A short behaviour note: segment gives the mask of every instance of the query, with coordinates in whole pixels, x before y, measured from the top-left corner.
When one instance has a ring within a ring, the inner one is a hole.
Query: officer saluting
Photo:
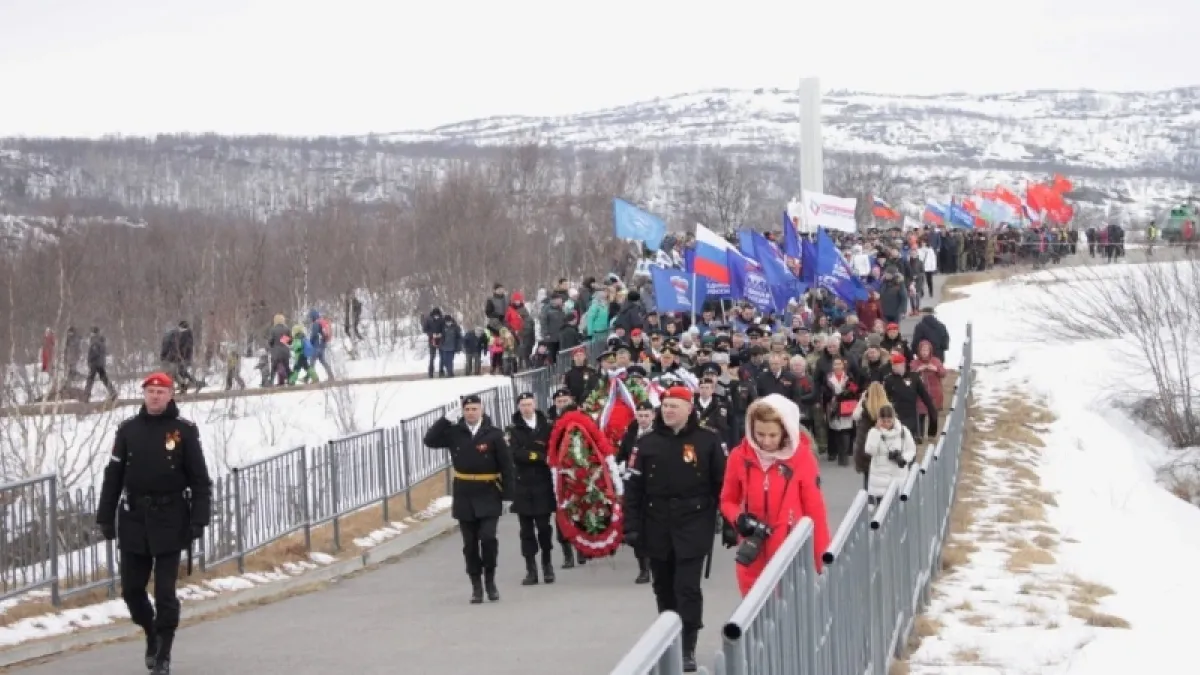
[[[659,417],[652,431],[639,438],[632,450],[628,465],[630,475],[625,488],[626,521],[625,541],[637,549],[643,550],[649,559],[653,578],[652,585],[660,612],[676,611],[683,621],[684,672],[696,672],[695,649],[699,630],[702,626],[703,601],[701,582],[705,556],[710,554],[714,540],[714,526],[725,467],[725,457],[720,440],[714,432],[700,427],[692,408],[692,392],[684,386],[673,386],[663,394]]]
[[[172,646],[180,617],[180,603],[175,592],[182,552],[201,536],[211,516],[211,484],[196,424],[179,416],[178,408],[173,400],[174,381],[162,372],[152,374],[143,381],[144,404],[137,415],[122,422],[116,431],[111,459],[105,470],[96,520],[106,540],[118,539],[123,597],[133,622],[146,632],[145,666],[155,675],[169,675]],[[145,589],[153,572],[155,601],[153,608]],[[185,492],[190,490],[190,503]]]
[[[485,586],[488,599],[493,602],[501,599],[495,581],[498,552],[497,525],[503,510],[503,504],[514,484],[512,477],[512,461],[504,435],[483,413],[480,396],[472,394],[461,398],[461,420],[458,410],[451,409],[445,417],[436,421],[425,434],[424,444],[431,448],[449,450],[453,472],[452,517],[458,521],[464,544],[463,553],[472,587],[471,604],[482,604]]]

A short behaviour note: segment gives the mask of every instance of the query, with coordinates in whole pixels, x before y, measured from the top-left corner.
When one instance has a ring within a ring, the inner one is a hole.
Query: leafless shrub
[[[1152,422],[1166,434],[1173,446],[1184,448],[1200,444],[1200,417],[1195,404],[1200,393],[1195,386],[1200,349],[1195,340],[1200,324],[1200,262],[1194,260],[1161,264],[1076,268],[1068,273],[1049,272],[1027,286],[1037,291],[1026,315],[1037,335],[1069,341],[1109,340],[1116,343],[1136,372],[1150,374],[1150,388],[1141,387],[1135,379],[1122,380],[1120,399],[1136,411],[1141,419]]]

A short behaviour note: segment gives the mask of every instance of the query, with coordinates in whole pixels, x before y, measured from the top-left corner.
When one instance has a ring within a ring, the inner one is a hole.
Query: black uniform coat
[[[931,435],[935,435],[938,423],[938,409],[919,375],[907,371],[904,375],[890,374],[883,380],[885,391],[899,421],[917,438],[926,435],[925,430],[919,430],[919,417],[917,411],[917,403],[918,399],[924,402],[929,414],[929,426],[933,431]]]
[[[729,434],[731,423],[731,411],[729,402],[722,396],[714,395],[706,407],[702,405],[699,396],[695,397],[694,408],[700,426],[716,433],[722,442],[729,442]]]
[[[494,482],[454,479],[452,490],[452,518],[469,521],[502,516],[503,502],[509,495],[514,483],[512,476],[512,459],[503,433],[485,414],[477,431],[473,437],[464,419],[454,423],[443,417],[436,421],[425,434],[424,444],[431,448],[449,450],[453,471],[465,474],[500,474],[500,479]]]
[[[144,406],[137,415],[122,422],[117,428],[111,458],[105,470],[97,513],[97,523],[102,526],[117,526],[119,550],[134,554],[155,556],[185,550],[191,542],[193,531],[208,526],[211,514],[211,483],[204,457],[198,429],[194,423],[181,417],[175,402],[171,401],[161,415],[150,415]],[[184,493],[190,489],[190,505]]]
[[[550,467],[547,461],[548,444],[552,426],[542,411],[536,411],[536,428],[530,428],[519,412],[513,414],[511,426],[506,429],[506,436],[514,465],[515,480],[511,513],[530,516],[551,514],[556,511],[556,500]]]
[[[600,376],[596,370],[588,366],[573,366],[564,374],[564,385],[571,393],[577,404],[582,404],[597,386],[600,381]]]
[[[678,435],[663,423],[661,416],[656,420],[654,429],[638,440],[630,458],[630,476],[625,486],[626,532],[637,532],[637,547],[652,559],[664,560],[674,553],[676,559],[700,558],[708,554],[713,544],[716,513],[725,470],[725,456],[716,433],[700,427],[694,414]]]

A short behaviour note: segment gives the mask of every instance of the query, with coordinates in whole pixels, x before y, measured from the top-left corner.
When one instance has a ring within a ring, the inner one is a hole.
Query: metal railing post
[[[235,542],[237,553],[236,557],[239,574],[245,574],[245,537],[244,533],[245,521],[243,514],[241,488],[241,470],[236,467],[232,469],[234,506]]]
[[[329,441],[326,445],[331,483],[330,491],[332,502],[332,509],[334,516],[332,521],[334,551],[341,551],[340,512],[340,496],[338,462],[335,441]]]
[[[310,490],[314,488],[310,474],[308,457],[310,448],[304,447],[300,454],[300,474],[301,502],[305,550],[312,551],[312,515]]]
[[[387,465],[387,458],[384,429],[380,428],[375,433],[377,440],[376,444],[380,477],[380,486],[382,498],[382,519],[384,524],[388,524],[390,521],[389,503],[391,495],[389,488]]]
[[[62,602],[60,594],[61,584],[59,577],[58,542],[58,476],[51,476],[48,482],[49,502],[49,520],[46,529],[49,540],[49,548],[51,583],[51,602],[54,607],[60,607]]]
[[[411,514],[413,512],[411,476],[411,460],[408,446],[407,445],[407,430],[410,420],[402,420],[399,428],[398,441],[400,445],[399,449],[402,470],[401,483],[404,494],[406,511]]]

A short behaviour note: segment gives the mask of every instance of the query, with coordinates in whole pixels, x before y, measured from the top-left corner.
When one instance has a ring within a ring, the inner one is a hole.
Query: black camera
[[[893,450],[888,453],[887,458],[890,461],[894,463],[900,468],[904,468],[909,464],[902,455],[901,451],[897,450]]]
[[[737,528],[743,539],[736,552],[735,559],[738,564],[746,566],[753,564],[761,555],[767,539],[771,535],[772,531],[766,524],[749,514],[742,514],[738,519]]]

